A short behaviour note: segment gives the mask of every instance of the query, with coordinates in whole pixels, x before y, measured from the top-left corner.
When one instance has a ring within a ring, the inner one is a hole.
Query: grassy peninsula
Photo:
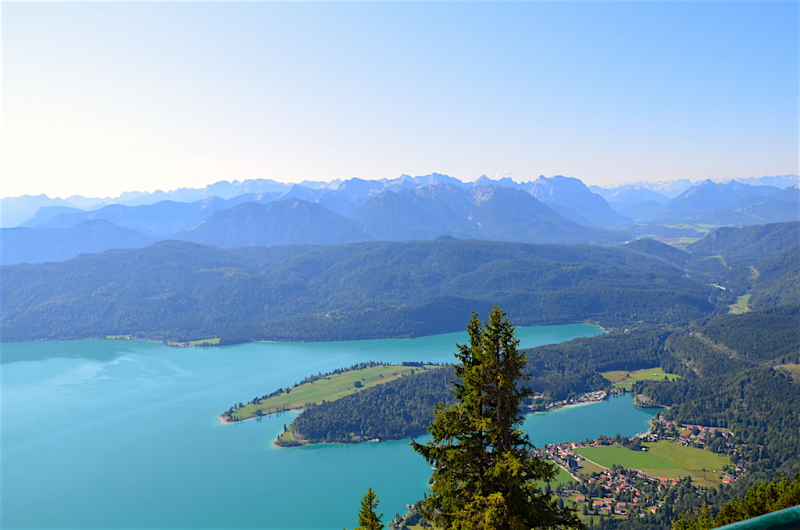
[[[440,365],[417,362],[407,362],[399,365],[376,363],[363,363],[347,368],[339,369],[329,373],[310,376],[290,388],[282,388],[270,394],[255,398],[247,403],[237,403],[219,416],[225,422],[235,422],[283,411],[305,408],[309,405],[333,401],[368,388],[414,374],[421,371],[427,371],[440,368]]]

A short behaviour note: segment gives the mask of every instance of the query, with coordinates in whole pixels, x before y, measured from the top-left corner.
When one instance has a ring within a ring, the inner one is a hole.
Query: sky
[[[113,197],[124,191],[148,191],[205,186],[216,181],[267,178],[282,182],[358,178],[375,179],[440,172],[471,182],[482,175],[525,181],[560,174],[598,185],[687,178],[692,180],[799,174],[799,2],[589,1],[543,2],[3,2],[2,8],[2,197],[28,195]]]

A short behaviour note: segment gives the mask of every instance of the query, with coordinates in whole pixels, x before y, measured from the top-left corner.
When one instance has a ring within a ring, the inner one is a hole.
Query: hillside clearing
[[[630,391],[634,383],[641,380],[660,380],[667,379],[672,381],[681,377],[674,374],[669,374],[665,372],[659,367],[655,367],[632,371],[609,371],[600,373],[604,378],[614,384],[615,387],[623,390]]]

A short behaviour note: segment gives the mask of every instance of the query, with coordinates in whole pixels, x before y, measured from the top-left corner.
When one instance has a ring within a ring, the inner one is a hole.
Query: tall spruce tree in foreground
[[[446,530],[529,530],[533,528],[583,527],[573,510],[559,509],[554,498],[543,491],[544,484],[554,478],[557,470],[553,464],[534,458],[531,453],[532,446],[526,434],[519,428],[523,420],[523,399],[531,394],[531,390],[520,386],[527,357],[517,351],[518,341],[505,313],[495,305],[490,314],[488,322],[481,323],[474,312],[468,326],[469,344],[459,345],[456,355],[461,364],[454,365],[457,381],[453,382],[453,395],[458,403],[446,408],[440,403],[435,406],[435,418],[429,428],[432,440],[424,445],[412,441],[413,448],[435,467],[430,495],[422,502],[422,511],[429,522]]]
[[[379,501],[377,496],[370,486],[361,501],[361,506],[358,517],[358,527],[354,530],[383,530],[384,527],[381,521],[383,514],[378,515],[376,511]]]

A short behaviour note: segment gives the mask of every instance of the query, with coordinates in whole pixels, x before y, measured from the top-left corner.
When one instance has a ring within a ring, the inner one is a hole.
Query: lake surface
[[[378,493],[386,522],[425,493],[430,469],[405,441],[276,449],[270,442],[295,415],[289,414],[228,425],[219,424],[217,415],[235,403],[291,385],[306,376],[365,361],[403,362],[408,361],[452,362],[455,342],[467,342],[466,332],[404,340],[378,340],[326,343],[254,343],[232,347],[171,349],[159,344],[131,341],[89,341],[4,344],[1,351],[2,413],[0,485],[0,526],[5,529],[18,528],[260,528],[270,530],[316,529],[327,530],[355,527],[360,499],[369,486]],[[653,412],[633,408],[630,396],[528,417],[525,424],[535,444],[586,439],[590,436],[637,433],[646,429]],[[522,348],[602,333],[596,327],[580,324],[516,329]]]

